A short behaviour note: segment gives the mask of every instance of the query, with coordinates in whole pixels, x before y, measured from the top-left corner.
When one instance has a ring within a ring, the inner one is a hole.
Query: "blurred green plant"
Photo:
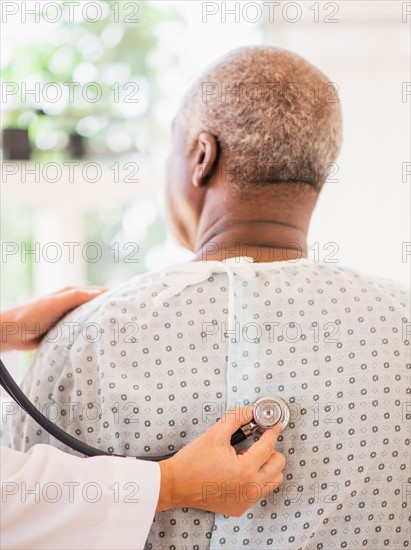
[[[14,84],[16,89],[3,104],[3,127],[27,129],[33,149],[32,159],[41,162],[69,160],[72,156],[69,146],[70,136],[74,134],[84,137],[87,157],[115,157],[137,152],[149,154],[153,144],[163,141],[168,130],[159,125],[154,109],[165,98],[160,77],[177,64],[177,58],[167,46],[159,50],[160,37],[165,30],[172,36],[178,36],[178,26],[184,24],[180,16],[169,3],[161,9],[149,1],[130,2],[113,0],[96,0],[103,9],[103,17],[95,23],[79,20],[70,23],[68,0],[57,0],[64,15],[58,24],[35,25],[33,34],[28,33],[28,27],[21,26],[12,43],[10,59],[3,59],[2,82]],[[88,283],[110,285],[119,283],[150,268],[149,255],[155,252],[158,256],[166,239],[164,216],[158,204],[152,200],[124,210],[114,205],[111,213],[102,216],[100,211],[89,212],[85,217],[85,233],[87,242],[97,242],[105,254],[100,262],[87,264]],[[20,254],[16,254],[1,265],[1,294],[3,307],[10,307],[29,298],[33,292],[33,270],[35,266],[31,255],[23,264]],[[29,208],[3,205],[1,212],[1,239],[8,242],[24,243],[29,250],[33,243],[31,213]],[[98,102],[86,101],[82,95],[88,90],[93,97],[93,88],[89,83],[96,83],[102,94]],[[132,241],[138,241],[137,262],[130,262],[132,249],[126,246]],[[20,359],[21,373],[25,372],[32,356],[25,353]],[[46,101],[57,90],[61,90],[63,96],[57,101]],[[144,220],[134,234],[133,219]],[[29,91],[40,88],[40,101]],[[138,13],[132,13],[131,4],[140,6]],[[118,251],[118,262],[112,260]],[[137,217],[135,208],[141,208]],[[69,85],[79,81],[79,86]],[[24,95],[24,85],[28,93]]]
[[[172,7],[161,9],[149,2],[125,2],[114,0],[101,0],[93,3],[101,5],[102,17],[94,23],[82,19],[71,23],[68,1],[59,0],[63,16],[58,24],[45,24],[45,33],[39,35],[38,28],[33,43],[29,40],[17,40],[11,59],[4,67],[2,73],[3,82],[9,83],[11,92],[5,105],[3,127],[27,128],[34,152],[32,158],[41,161],[60,160],[70,158],[70,135],[83,136],[87,156],[114,155],[146,150],[162,132],[153,115],[153,107],[163,96],[156,74],[175,60],[171,53],[163,52],[161,56],[156,55],[159,28],[163,25],[180,23],[180,17]],[[40,92],[40,101],[31,93],[24,93],[25,87],[28,92],[37,88]],[[133,13],[132,5],[138,6],[138,12]]]
[[[148,198],[136,202],[128,207],[119,209],[115,206],[111,209],[101,210],[88,213],[85,218],[85,228],[88,242],[97,243],[103,253],[98,263],[88,262],[87,267],[87,280],[94,285],[114,286],[123,282],[134,276],[147,272],[151,267],[149,260],[149,255],[160,251],[166,240],[166,226],[164,214],[158,200]]]
[[[30,254],[25,257],[23,263],[21,249],[24,242],[27,250],[33,249],[33,244],[31,234],[31,215],[27,208],[10,206],[1,210],[1,230],[2,252],[2,259],[0,267],[1,277],[1,308],[6,308],[15,306],[19,302],[26,300],[31,296],[33,289],[33,262]],[[16,219],[20,221],[16,225]]]

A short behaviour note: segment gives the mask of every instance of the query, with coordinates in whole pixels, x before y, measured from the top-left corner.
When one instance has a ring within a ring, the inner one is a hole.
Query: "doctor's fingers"
[[[48,297],[46,295],[45,299],[49,298],[68,297],[74,297],[80,300],[84,299],[88,296],[93,295],[98,295],[107,291],[108,289],[107,287],[89,286],[83,287],[66,287],[59,290],[50,294]]]
[[[50,306],[62,309],[63,313],[81,305],[97,297],[108,290],[105,288],[96,288],[70,288],[64,289],[56,293],[45,299]]]
[[[258,441],[248,448],[245,453],[240,455],[239,458],[242,462],[248,463],[258,470],[270,459],[274,449],[274,447],[281,430],[281,425],[276,425],[276,426],[264,432]]]
[[[80,287],[68,286],[55,291],[50,293],[50,296],[53,296],[61,294],[66,293],[69,291],[81,292],[85,291],[98,292],[102,293],[107,291],[109,287],[97,286],[88,286]]]
[[[274,451],[271,456],[266,462],[259,470],[259,483],[271,483],[274,485],[272,489],[268,488],[267,494],[277,487],[283,482],[284,478],[282,472],[286,465],[286,459],[284,455],[280,452]]]
[[[245,425],[253,419],[253,406],[249,406],[247,407],[239,407],[226,411],[220,420],[206,432],[208,436],[213,438],[217,444],[229,445],[231,437],[238,428]]]

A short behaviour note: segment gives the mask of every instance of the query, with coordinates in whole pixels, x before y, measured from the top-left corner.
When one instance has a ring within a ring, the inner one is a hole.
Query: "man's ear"
[[[211,134],[207,132],[202,132],[198,137],[194,160],[195,164],[192,177],[192,183],[194,187],[200,187],[205,184],[208,177],[212,175],[217,165],[218,159],[218,146],[216,138]]]

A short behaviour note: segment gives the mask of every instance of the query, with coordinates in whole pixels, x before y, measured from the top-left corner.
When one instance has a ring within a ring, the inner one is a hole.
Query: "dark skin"
[[[250,256],[257,262],[281,261],[307,257],[307,234],[312,213],[319,193],[307,184],[299,185],[305,191],[299,195],[290,194],[291,184],[286,183],[259,185],[252,183],[246,190],[238,191],[227,173],[223,169],[225,159],[215,136],[207,132],[201,132],[191,152],[187,147],[177,119],[173,125],[173,146],[168,160],[167,202],[169,219],[175,234],[181,244],[196,254],[195,261],[223,260],[237,256]]]

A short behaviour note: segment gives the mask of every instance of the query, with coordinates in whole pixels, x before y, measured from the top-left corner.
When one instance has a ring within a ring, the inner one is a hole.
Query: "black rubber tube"
[[[83,442],[72,436],[55,424],[35,407],[23,392],[14,380],[0,358],[0,384],[5,390],[23,410],[37,422],[40,426],[61,443],[88,457],[97,456],[113,456],[126,458],[126,455],[119,455],[95,448]],[[153,456],[135,457],[136,459],[141,460],[158,462],[170,458],[175,455],[178,451],[162,456]],[[231,445],[235,445],[247,438],[240,427],[232,436],[230,440]]]

